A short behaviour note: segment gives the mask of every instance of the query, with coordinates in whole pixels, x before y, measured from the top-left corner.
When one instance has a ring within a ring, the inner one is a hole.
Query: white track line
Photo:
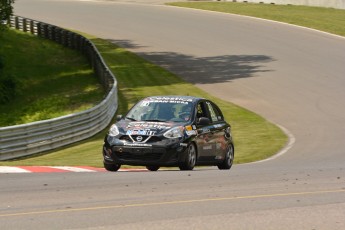
[[[97,172],[97,171],[89,169],[87,169],[79,167],[63,166],[52,166],[49,168],[54,168],[68,171],[75,172]]]
[[[0,166],[0,173],[30,173],[30,171],[16,167],[8,166]]]

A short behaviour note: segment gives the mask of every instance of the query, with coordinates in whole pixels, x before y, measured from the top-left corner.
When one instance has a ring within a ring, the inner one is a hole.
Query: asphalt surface
[[[291,146],[274,159],[254,164],[236,165],[229,171],[221,171],[214,168],[196,170],[191,172],[169,171],[147,172],[37,174],[0,174],[0,213],[1,229],[129,229],[298,229],[345,229],[345,143],[343,139],[345,135],[345,38],[289,25],[246,17],[163,6],[161,1],[114,1],[16,0],[15,13],[22,16],[89,33],[108,39],[170,70],[214,95],[252,110],[288,130],[291,137]]]

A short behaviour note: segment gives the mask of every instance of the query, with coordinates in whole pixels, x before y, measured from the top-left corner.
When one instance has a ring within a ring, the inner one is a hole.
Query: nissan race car
[[[123,165],[145,166],[149,171],[157,171],[161,166],[170,167],[178,167],[182,170],[192,170],[197,165],[203,165],[218,166],[219,169],[230,169],[233,163],[234,157],[234,146],[231,133],[231,126],[225,121],[222,113],[218,106],[209,100],[190,96],[152,96],[143,99],[133,106],[125,116],[117,115],[117,123],[112,125],[107,135],[105,136],[103,149],[104,167],[109,171],[117,171]]]

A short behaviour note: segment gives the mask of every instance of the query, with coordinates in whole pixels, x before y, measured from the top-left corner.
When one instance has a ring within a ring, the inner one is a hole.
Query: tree
[[[15,97],[16,91],[16,83],[15,79],[8,74],[3,73],[4,65],[5,65],[4,60],[0,53],[0,104],[3,104],[8,102]],[[14,3],[14,0],[0,0],[0,37],[3,33],[3,31],[6,27],[5,23],[3,23],[9,21],[11,14],[12,16],[13,10],[12,3]]]
[[[13,4],[14,2],[14,0],[0,0],[0,30],[4,28],[3,21],[8,21],[13,12],[12,2]]]

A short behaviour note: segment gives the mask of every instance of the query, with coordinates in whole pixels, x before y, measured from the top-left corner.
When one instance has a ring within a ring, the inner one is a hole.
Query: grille
[[[151,136],[151,138],[146,142],[149,143],[157,142],[161,141],[161,138],[160,138],[156,136]]]
[[[142,136],[143,138],[141,142],[145,142],[146,139],[148,141],[145,143],[152,143],[161,141],[161,138],[160,138],[156,136]],[[132,140],[128,135],[124,135],[119,138],[119,139],[125,141],[130,142],[132,143],[133,141]],[[137,135],[130,136],[134,139],[133,140],[136,140]]]
[[[127,148],[123,148],[122,152],[114,151],[116,152],[114,152],[119,159],[124,160],[130,160],[149,161],[156,161],[160,160],[165,153],[166,152],[164,148],[160,149],[140,148],[133,148],[125,147]]]
[[[129,136],[125,135],[122,136],[118,139],[123,140],[128,142],[132,142],[132,141]]]

